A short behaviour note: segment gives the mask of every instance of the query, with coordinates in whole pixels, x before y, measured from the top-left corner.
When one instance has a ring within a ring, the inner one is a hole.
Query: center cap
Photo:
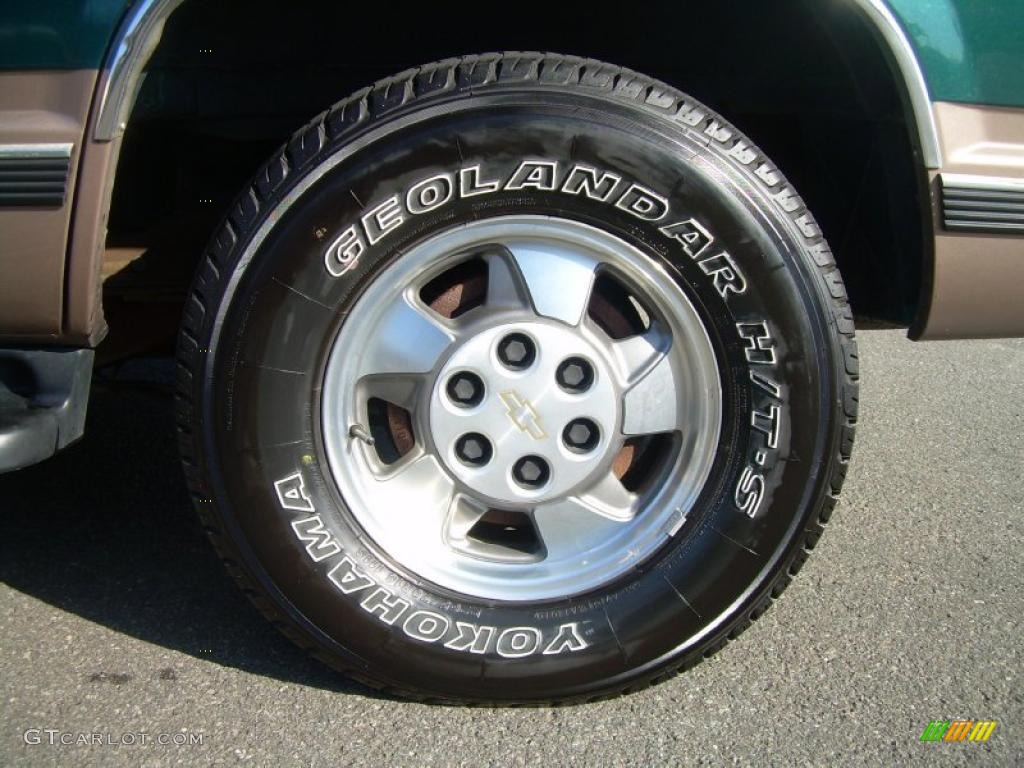
[[[556,322],[532,321],[491,327],[468,339],[456,349],[438,376],[431,395],[430,424],[434,445],[450,472],[470,490],[496,504],[515,506],[531,505],[567,495],[599,471],[606,471],[612,447],[618,450],[620,411],[615,382],[603,357],[583,333]]]

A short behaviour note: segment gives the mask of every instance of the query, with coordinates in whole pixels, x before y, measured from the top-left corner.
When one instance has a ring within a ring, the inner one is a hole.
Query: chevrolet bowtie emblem
[[[513,390],[500,392],[500,397],[506,408],[507,414],[514,425],[520,430],[527,433],[536,440],[541,440],[547,437],[547,433],[543,428],[540,417],[530,402],[525,399],[517,392]]]

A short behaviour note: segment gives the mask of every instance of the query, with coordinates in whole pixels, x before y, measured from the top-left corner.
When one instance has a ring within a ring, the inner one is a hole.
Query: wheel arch
[[[347,11],[314,2],[299,12],[271,0],[246,4],[249,17],[231,22],[231,3],[215,11],[194,0],[144,0],[130,9],[109,51],[90,122],[84,170],[90,171],[89,154],[97,159],[87,182],[95,191],[81,198],[70,255],[67,307],[71,334],[96,341],[111,304],[100,294],[114,268],[143,256],[160,263],[198,257],[199,250],[157,248],[134,234],[152,224],[173,227],[173,219],[144,210],[151,190],[181,187],[180,169],[159,162],[164,140],[184,127],[188,139],[174,138],[174,150],[209,160],[226,137],[244,135],[243,120],[267,125],[265,145],[273,149],[312,114],[375,78],[437,57],[476,51],[484,41],[488,48],[555,50],[599,57],[653,75],[701,99],[733,119],[780,164],[822,222],[842,267],[857,313],[907,327],[926,302],[931,255],[928,173],[941,159],[925,81],[904,33],[882,0],[817,3],[802,0],[771,19],[752,2],[735,14],[691,8],[667,9],[672,35],[648,21],[651,41],[618,38],[615,18],[589,20],[579,28],[537,29],[525,25],[503,36],[481,30],[473,36],[450,31],[451,13],[440,19],[425,8],[398,14],[388,30],[363,28],[356,17],[350,25],[325,23],[338,30],[339,51],[331,53],[314,44],[301,52],[288,35],[293,26],[325,13],[329,23],[345,19]],[[200,167],[170,207],[208,227],[195,237],[201,241],[262,160],[236,157],[231,168],[217,168],[217,193],[201,194]],[[218,94],[230,94],[231,77],[254,93],[273,87],[296,112],[292,122],[267,114],[218,114],[207,109]],[[746,88],[730,88],[741,79],[725,70],[730,61],[738,68],[755,60],[750,44],[762,39],[768,42],[767,74],[782,95],[775,104]],[[835,78],[831,86],[806,70],[807,60],[783,51],[801,40],[816,51],[821,67]],[[866,198],[884,198],[885,223],[863,207]],[[270,80],[259,79],[274,68],[275,51],[286,53],[287,65]],[[311,93],[302,77],[316,83],[338,82],[331,93]],[[839,138],[822,142],[810,134],[823,125]],[[830,89],[836,91],[825,109],[813,100]],[[863,169],[854,167],[865,152],[873,154]],[[145,133],[160,140],[142,148]],[[833,178],[818,184],[824,166]],[[260,19],[280,19],[282,24],[260,24]],[[916,218],[916,227],[905,227],[907,217]]]

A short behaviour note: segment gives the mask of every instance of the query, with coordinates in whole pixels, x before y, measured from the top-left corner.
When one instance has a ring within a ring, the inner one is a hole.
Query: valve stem
[[[357,423],[351,425],[348,432],[350,438],[358,439],[370,446],[375,445],[375,440],[367,429],[362,425]]]

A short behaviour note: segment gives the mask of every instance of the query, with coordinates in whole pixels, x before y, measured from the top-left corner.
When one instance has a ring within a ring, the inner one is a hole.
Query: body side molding
[[[66,197],[73,143],[44,143],[0,144],[0,207],[29,205],[34,206],[62,206]]]
[[[1024,178],[1010,178],[964,174],[940,173],[940,182],[942,197],[942,223],[947,230],[989,232],[1007,234],[1024,234]]]

